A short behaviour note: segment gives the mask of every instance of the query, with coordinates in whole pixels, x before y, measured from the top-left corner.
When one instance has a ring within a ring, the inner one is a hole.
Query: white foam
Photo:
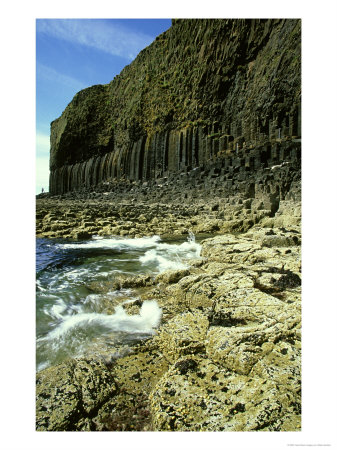
[[[177,259],[179,260],[174,260],[170,258],[162,256],[158,253],[156,249],[152,249],[147,251],[143,256],[138,259],[144,265],[148,264],[152,264],[156,265],[159,271],[164,271],[170,269],[179,269],[187,267],[181,261],[178,255]]]
[[[77,268],[66,272],[65,275],[68,278],[72,280],[74,280],[88,274],[89,272],[90,271],[86,268]]]
[[[40,280],[36,280],[37,291],[38,290],[41,292],[43,292],[47,290],[47,289],[42,286]]]
[[[139,300],[139,297],[134,297],[136,298],[129,299],[122,302],[122,305],[126,304],[130,304],[135,302],[135,301]]]
[[[122,295],[124,303],[130,303],[136,300],[131,290],[112,291],[104,294],[98,293],[89,293],[86,289],[87,282],[97,278],[104,280],[119,273],[132,274],[128,270],[135,266],[137,272],[160,272],[170,269],[183,269],[188,267],[188,259],[200,256],[201,245],[197,244],[193,234],[189,234],[187,240],[179,244],[162,243],[158,236],[139,238],[105,238],[99,237],[82,243],[56,244],[60,247],[74,249],[88,249],[92,248],[113,249],[120,251],[140,250],[143,256],[133,255],[132,264],[130,259],[120,259],[112,251],[108,261],[104,257],[104,265],[100,260],[92,265],[65,267],[62,271],[50,272],[43,279],[46,284],[37,283],[37,287],[47,291],[39,292],[39,296],[47,299],[43,311],[48,316],[47,320],[52,320],[49,324],[49,333],[37,339],[39,350],[48,359],[59,358],[58,353],[78,354],[80,350],[84,351],[93,336],[103,336],[115,332],[153,334],[155,329],[160,323],[162,312],[156,301],[145,301],[138,315],[128,315],[121,305],[115,308],[115,313],[111,315],[99,313],[102,296],[117,297]],[[47,364],[42,362],[39,368],[43,368]],[[44,334],[47,325],[45,320],[43,330]],[[137,261],[143,268],[137,267]],[[118,265],[121,260],[122,267]],[[76,291],[76,295],[71,294]]]
[[[187,259],[200,257],[201,245],[196,243],[193,233],[190,233],[187,241],[180,244],[157,243],[156,247],[145,252],[145,254],[138,259],[144,265],[156,266],[156,269],[160,272],[170,269],[182,269],[188,267],[187,263]]]
[[[151,300],[144,302],[140,310],[140,314],[131,316],[126,313],[122,306],[117,306],[115,310],[115,314],[111,315],[95,313],[79,313],[62,317],[62,322],[44,338],[41,338],[37,341],[53,341],[65,338],[68,333],[78,328],[85,328],[98,326],[107,331],[122,331],[132,333],[137,333],[139,332],[152,334],[155,328],[159,325],[161,318],[163,312],[155,300]]]
[[[168,253],[173,255],[176,254],[182,255],[186,254],[187,258],[190,255],[196,256],[200,256],[201,246],[201,245],[194,242],[188,241],[187,241],[180,244],[171,244],[161,243],[157,245],[157,249],[161,250],[165,250]]]
[[[54,305],[51,308],[49,312],[49,315],[54,318],[58,319],[62,319],[62,313],[66,312],[67,306],[61,299],[58,299]]]
[[[46,362],[43,362],[39,364],[38,364],[37,368],[37,372],[41,371],[42,370],[49,366],[49,361],[44,361]]]
[[[153,246],[160,241],[160,237],[156,235],[151,237],[135,238],[117,238],[119,237],[109,238],[95,239],[84,242],[63,244],[59,244],[60,248],[78,249],[82,248],[89,249],[93,248],[110,249],[116,249],[116,250],[129,248],[138,249],[148,248]]]
[[[86,305],[92,305],[96,306],[99,302],[101,298],[101,295],[99,294],[90,294],[84,299],[83,304]]]
[[[188,239],[187,237],[188,242],[194,242],[195,244],[195,236],[193,232],[192,231],[188,231]]]

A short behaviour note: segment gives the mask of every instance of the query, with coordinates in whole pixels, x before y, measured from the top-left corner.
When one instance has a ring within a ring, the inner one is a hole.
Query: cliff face
[[[173,21],[170,29],[161,35],[148,47],[108,85],[93,86],[78,93],[59,118],[51,124],[50,193],[57,194],[92,186],[111,179],[137,181],[154,180],[214,164],[227,170],[237,165],[250,172],[262,167],[284,161],[284,148],[291,152],[293,139],[300,137],[301,53],[300,47],[301,31],[301,20],[251,20],[192,19]]]

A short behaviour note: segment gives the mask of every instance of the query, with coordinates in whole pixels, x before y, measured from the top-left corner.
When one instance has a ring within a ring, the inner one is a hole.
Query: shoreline
[[[153,277],[138,276],[121,278],[118,288],[129,287],[141,298],[138,302],[127,306],[128,314],[138,314],[143,301],[155,299],[163,311],[161,324],[152,338],[126,348],[98,349],[89,354],[43,370],[37,374],[37,430],[158,431],[300,431],[301,387],[301,253],[300,202],[288,200],[280,201],[279,211],[273,217],[267,212],[256,224],[249,222],[247,210],[238,198],[230,204],[226,203],[226,213],[221,217],[223,210],[217,199],[202,202],[195,206],[187,203],[171,204],[132,202],[126,195],[121,203],[94,199],[37,198],[37,237],[68,237],[86,239],[95,234],[103,236],[111,234],[133,237],[157,234],[161,235],[184,236],[190,230],[194,233],[209,231],[214,236],[202,241],[201,259],[192,261],[188,270],[170,270]]]
[[[207,234],[213,235],[202,242],[201,258],[190,262],[188,269],[167,271],[155,276],[121,277],[115,288],[130,287],[140,299],[124,308],[129,315],[140,314],[146,301],[155,299],[162,310],[162,321],[153,337],[129,348],[96,346],[91,353],[41,371],[37,376],[37,430],[103,431],[301,431],[301,77],[301,19],[177,19],[108,84],[91,86],[77,93],[60,116],[51,123],[49,195],[38,195],[36,203],[36,233],[38,237],[86,240],[96,236],[181,236]],[[106,307],[113,314],[115,303]]]

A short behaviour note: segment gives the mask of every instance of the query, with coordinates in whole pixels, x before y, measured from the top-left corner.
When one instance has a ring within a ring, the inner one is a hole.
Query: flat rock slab
[[[210,359],[186,355],[178,360],[163,377],[152,392],[150,398],[155,429],[182,431],[252,431],[263,430],[276,431],[282,429],[282,424],[287,420],[291,420],[294,432],[300,423],[292,405],[296,400],[293,394],[285,395],[275,382],[258,377],[239,375],[220,367]]]
[[[97,346],[94,355],[69,361],[42,371],[37,376],[37,430],[169,431],[299,431],[301,426],[301,271],[300,236],[297,229],[256,228],[243,235],[222,235],[204,240],[202,244],[202,257],[191,262],[189,269],[165,272],[155,277],[127,277],[119,280],[120,288],[132,288],[139,299],[139,304],[148,299],[156,299],[163,311],[162,322],[155,335],[145,342],[131,345],[128,350],[106,348],[100,352]],[[131,304],[128,308],[128,314],[137,314],[140,306]],[[116,304],[106,304],[107,313],[112,313]]]

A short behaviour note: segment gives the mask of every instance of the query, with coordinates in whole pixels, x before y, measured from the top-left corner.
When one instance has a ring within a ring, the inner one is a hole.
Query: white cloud
[[[153,41],[153,37],[144,33],[133,31],[116,23],[100,19],[38,19],[36,25],[37,33],[45,34],[60,39],[73,43],[94,48],[115,56],[123,57],[129,60],[134,59],[141,50]]]
[[[44,134],[40,132],[37,132],[36,137],[36,150],[38,154],[44,154],[49,156],[50,144],[50,139],[49,135]]]
[[[36,136],[36,194],[41,193],[42,187],[46,191],[48,191],[49,181],[49,162],[50,140],[49,135],[37,131]]]
[[[54,83],[58,83],[73,89],[77,91],[84,89],[87,85],[80,81],[72,77],[63,74],[47,66],[40,63],[37,63],[36,71],[37,77],[50,81]]]

